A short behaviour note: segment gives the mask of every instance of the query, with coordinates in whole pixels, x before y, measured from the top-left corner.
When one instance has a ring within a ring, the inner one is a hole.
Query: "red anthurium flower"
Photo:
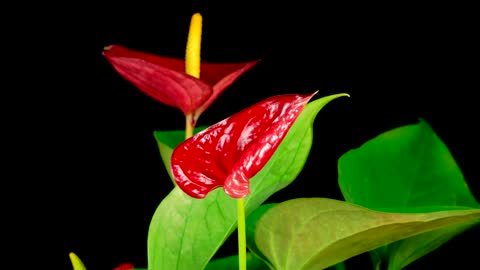
[[[125,263],[123,264],[122,264],[116,267],[114,270],[134,270],[134,265],[130,263]]]
[[[308,95],[296,95],[292,94],[275,96],[264,100],[248,108],[241,111],[186,140],[176,147],[171,158],[171,168],[176,182],[183,191],[194,198],[203,198],[213,189],[223,186],[226,193],[233,198],[241,198],[249,194],[249,180],[260,171],[271,157],[305,106],[314,94]]]
[[[185,73],[185,60],[159,56],[129,49],[118,45],[112,45],[104,48],[103,54],[118,72],[126,79],[136,86],[146,94],[159,101],[170,106],[176,107],[183,111],[185,115],[193,114],[193,119],[197,120],[201,113],[206,110],[219,95],[241,75],[257,63],[258,61],[247,62],[243,63],[201,63],[201,79],[196,78]]]

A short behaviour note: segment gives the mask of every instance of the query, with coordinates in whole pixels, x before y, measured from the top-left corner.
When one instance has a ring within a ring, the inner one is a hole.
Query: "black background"
[[[185,127],[181,111],[161,104],[142,93],[118,75],[100,53],[105,45],[117,44],[160,55],[183,58],[190,15],[200,10],[204,19],[202,61],[229,62],[263,59],[260,63],[237,80],[200,118],[199,125],[212,124],[251,104],[273,95],[288,93],[310,93],[319,89],[318,97],[345,92],[352,97],[335,100],[321,111],[315,120],[315,140],[307,163],[298,180],[268,200],[276,203],[293,197],[315,197],[342,198],[337,186],[336,161],[343,153],[392,128],[414,122],[420,116],[428,122],[451,150],[476,198],[480,198],[480,186],[476,155],[479,149],[477,126],[478,54],[473,8],[468,6],[401,4],[357,4],[295,1],[260,5],[254,1],[225,2],[199,1],[157,1],[154,5],[138,2],[42,6],[45,10],[26,21],[28,32],[16,32],[25,40],[20,71],[22,75],[16,84],[19,103],[12,110],[21,141],[11,159],[22,165],[11,180],[21,185],[21,201],[13,211],[26,239],[16,243],[21,256],[26,258],[29,253],[42,254],[36,263],[42,269],[71,269],[67,253],[74,251],[81,257],[89,270],[110,269],[123,262],[132,262],[138,267],[147,267],[146,243],[149,221],[156,207],[172,188],[160,158],[153,136],[154,130],[179,130]],[[465,268],[477,262],[474,246],[480,239],[478,228],[460,235],[448,244],[411,265],[407,269],[432,268],[454,262]],[[360,256],[349,261],[351,269],[370,269],[368,257]],[[235,254],[235,243],[228,242],[218,255]]]

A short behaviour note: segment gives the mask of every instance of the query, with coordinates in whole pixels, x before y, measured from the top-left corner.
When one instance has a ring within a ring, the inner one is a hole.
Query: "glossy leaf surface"
[[[327,268],[352,257],[398,240],[410,237],[425,232],[446,227],[453,224],[461,224],[467,222],[480,222],[480,209],[443,211],[419,214],[413,213],[391,213],[375,211],[346,202],[322,198],[301,198],[287,201],[279,204],[267,211],[257,223],[256,230],[256,242],[258,247],[274,266],[278,270],[317,270]]]
[[[167,105],[178,108],[186,115],[191,114],[195,115],[195,119],[230,85],[241,75],[257,63],[258,61],[247,62],[243,63],[205,63],[201,64],[201,79],[198,79],[185,73],[185,60],[159,56],[134,50],[118,45],[111,45],[104,49],[103,54],[112,65],[118,73],[133,84],[140,90],[151,97]]]
[[[212,190],[219,187],[224,187],[224,191],[233,198],[241,198],[249,194],[249,181],[269,160],[307,103],[314,95],[295,95],[282,95],[271,97],[243,110],[195,135],[191,138],[183,142],[174,150],[171,160],[171,166],[174,178],[180,188],[189,195],[196,198],[203,198]]]
[[[339,185],[346,200],[372,209],[396,212],[426,212],[456,209],[463,207],[479,208],[479,205],[473,196],[459,168],[447,147],[423,119],[419,123],[400,127],[386,132],[369,141],[357,149],[352,150],[343,155],[339,161]],[[401,269],[422,256],[432,251],[458,234],[471,227],[469,223],[455,225],[420,235],[394,243],[384,248],[375,251],[374,258],[388,261],[390,270]]]
[[[199,200],[188,196],[177,186],[160,204],[155,212],[150,225],[148,240],[148,258],[149,270],[159,270],[163,269],[184,270],[201,269],[206,266],[217,250],[235,229],[237,221],[236,208],[236,201],[227,195],[220,189],[213,190],[205,199]],[[301,171],[308,156],[312,142],[313,134],[313,124],[316,114],[329,102],[346,94],[339,94],[321,98],[308,104],[298,118],[272,157],[262,170],[251,179],[251,194],[245,198],[246,214],[250,213],[275,192],[285,187],[292,182]]]

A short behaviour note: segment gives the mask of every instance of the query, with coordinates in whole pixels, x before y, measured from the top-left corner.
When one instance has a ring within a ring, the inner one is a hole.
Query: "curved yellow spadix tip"
[[[75,253],[71,252],[70,251],[69,255],[73,268],[73,270],[86,270],[86,268],[83,263],[80,259]]]
[[[186,50],[185,63],[186,73],[196,78],[200,78],[200,55],[201,47],[202,25],[202,17],[200,13],[196,13],[192,15],[190,25],[187,42]]]

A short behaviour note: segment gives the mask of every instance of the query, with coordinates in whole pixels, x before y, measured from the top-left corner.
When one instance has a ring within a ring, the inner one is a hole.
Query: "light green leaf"
[[[419,214],[413,213],[391,213],[375,211],[346,202],[322,198],[301,198],[287,201],[279,204],[267,211],[257,223],[256,242],[258,247],[274,266],[278,270],[318,270],[327,268],[352,257],[393,242],[429,231],[446,227],[453,224],[461,224],[467,222],[480,222],[480,209],[443,211]]]
[[[215,253],[231,233],[235,230],[237,223],[236,201],[226,195],[222,189],[213,190],[205,199],[194,199],[184,194],[177,186],[173,191],[162,201],[154,214],[150,225],[148,239],[148,258],[149,270],[177,269],[195,270],[204,268]],[[275,192],[285,187],[292,182],[301,171],[308,156],[312,142],[313,132],[313,123],[316,115],[328,102],[347,94],[338,94],[321,98],[308,104],[295,122],[275,153],[265,166],[250,182],[251,193],[245,199],[246,214],[250,213]]]
[[[369,141],[357,149],[352,150],[343,155],[339,161],[339,185],[346,200],[375,210],[395,212],[429,212],[441,210],[454,210],[462,207],[473,208],[480,208],[469,189],[460,169],[446,146],[425,121],[420,119],[419,123],[400,127],[386,132]],[[398,270],[437,248],[458,234],[471,227],[469,223],[453,225],[449,227],[433,231],[394,243],[380,250],[375,251],[374,263],[378,264],[378,259],[388,260],[389,270]]]
[[[255,241],[255,237],[256,227],[258,221],[262,216],[265,212],[276,205],[276,203],[270,203],[268,204],[264,204],[258,207],[250,214],[246,220],[246,240],[248,248],[250,251],[273,269],[273,267],[266,257],[261,253],[256,245]]]

